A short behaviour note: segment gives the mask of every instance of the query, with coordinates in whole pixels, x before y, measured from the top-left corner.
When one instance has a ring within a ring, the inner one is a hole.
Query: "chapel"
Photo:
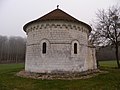
[[[87,24],[81,21],[80,21],[68,14],[62,10],[58,8],[37,19],[27,23],[28,24],[25,24],[23,28],[27,35],[26,52],[25,67],[25,71],[32,72],[41,73],[45,73],[64,72],[81,72],[89,70],[92,70],[97,68],[96,63],[95,49],[93,46],[89,45],[88,40],[89,34],[91,31],[91,27]]]

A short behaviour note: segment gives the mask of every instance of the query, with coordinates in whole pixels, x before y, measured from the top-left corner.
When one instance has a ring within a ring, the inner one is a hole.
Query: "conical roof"
[[[36,20],[40,21],[51,20],[63,20],[70,21],[79,22],[79,21],[65,12],[60,9],[56,9],[52,11],[40,18]]]
[[[28,23],[23,27],[24,31],[26,31],[26,27],[30,24],[37,22],[45,21],[56,20],[70,21],[71,22],[81,23],[88,27],[91,32],[91,27],[87,24],[78,20],[65,12],[60,9],[56,8],[58,9],[56,9],[41,17],[35,20]]]

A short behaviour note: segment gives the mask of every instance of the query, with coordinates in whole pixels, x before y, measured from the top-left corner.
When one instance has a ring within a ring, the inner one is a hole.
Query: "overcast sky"
[[[40,17],[57,8],[57,5],[59,5],[59,8],[71,15],[77,19],[86,23],[90,24],[95,17],[95,13],[96,13],[98,9],[106,9],[111,6],[114,5],[120,5],[120,0],[0,0],[0,35],[15,36],[20,36],[25,37],[26,35],[24,31],[23,30],[23,25],[30,21],[31,21]]]

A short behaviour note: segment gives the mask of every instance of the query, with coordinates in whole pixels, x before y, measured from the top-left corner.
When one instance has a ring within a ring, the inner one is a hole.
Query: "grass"
[[[120,71],[119,69],[115,69],[112,67],[116,67],[115,62],[105,62],[103,61],[99,63],[102,67],[102,71],[103,70],[109,71],[109,73],[99,75],[95,77],[87,79],[81,80],[38,80],[27,78],[22,78],[15,75],[16,73],[24,68],[24,65],[22,64],[1,64],[0,67],[0,90],[120,90]],[[105,68],[105,67],[109,67],[110,68]]]
[[[114,67],[112,68],[117,67],[117,61],[99,61],[100,66],[103,67]]]

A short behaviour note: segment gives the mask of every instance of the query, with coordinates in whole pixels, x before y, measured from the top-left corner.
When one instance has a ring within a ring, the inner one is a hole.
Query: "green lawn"
[[[120,71],[119,69],[109,68],[103,68],[106,67],[111,67],[115,66],[115,64],[110,62],[100,62],[101,67],[102,65],[102,70],[105,70],[110,72],[105,74],[99,75],[97,76],[92,78],[81,80],[38,80],[27,78],[22,78],[15,75],[16,73],[24,68],[24,65],[22,64],[4,64],[0,65],[0,90],[120,90]]]
[[[103,67],[113,67],[111,68],[117,67],[117,61],[99,61],[100,66]]]

